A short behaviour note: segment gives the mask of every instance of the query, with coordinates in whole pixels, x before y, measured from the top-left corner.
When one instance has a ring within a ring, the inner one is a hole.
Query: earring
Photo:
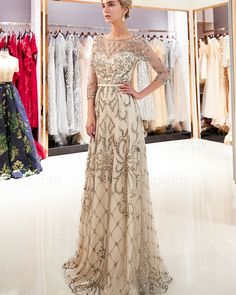
[[[123,14],[122,19],[123,23],[125,20],[125,14]]]

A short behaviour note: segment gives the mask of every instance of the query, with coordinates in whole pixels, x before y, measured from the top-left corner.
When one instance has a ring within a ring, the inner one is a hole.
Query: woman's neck
[[[129,37],[129,35],[130,35],[128,30],[126,26],[123,22],[121,24],[120,21],[118,25],[118,23],[111,24],[111,32],[109,34],[110,38],[117,39],[122,38]]]

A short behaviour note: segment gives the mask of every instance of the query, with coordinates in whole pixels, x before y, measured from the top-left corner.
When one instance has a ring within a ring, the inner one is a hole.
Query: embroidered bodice
[[[119,40],[109,39],[105,36],[95,36],[94,39],[91,57],[87,95],[87,99],[95,98],[98,85],[101,84],[120,84],[124,82],[131,83],[133,74],[136,64],[140,59],[149,62],[153,69],[156,71],[157,75],[154,80],[158,81],[162,86],[169,78],[170,72],[165,65],[151,47],[145,38],[137,35],[134,35],[127,39]]]

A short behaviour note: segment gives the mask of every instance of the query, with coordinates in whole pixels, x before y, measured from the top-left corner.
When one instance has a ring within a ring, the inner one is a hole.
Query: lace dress
[[[168,80],[165,86],[166,99],[166,103],[168,116],[168,120],[171,125],[175,120],[175,111],[174,104],[173,85],[173,78]],[[172,74],[174,70],[174,64],[172,64],[172,56],[173,46],[173,42],[169,40],[168,40],[162,42],[165,42],[166,53],[165,56],[165,64],[170,70]]]
[[[155,105],[154,98],[152,94],[151,94],[140,100],[138,100],[139,105],[141,113],[141,116],[143,120],[153,120],[156,118]],[[138,73],[138,89],[139,91],[146,87],[150,84],[150,79],[149,74],[148,67],[147,63],[141,60],[140,61],[138,64],[138,69],[137,67]]]
[[[81,94],[81,85],[80,87],[81,80],[80,82],[81,75],[80,56],[80,41],[77,35],[76,34],[74,41],[73,61],[74,67],[74,76],[73,85],[74,105],[74,117],[75,131],[77,132],[81,132],[82,130],[82,122],[83,114]]]
[[[66,63],[66,54],[65,56],[66,48],[66,42],[64,37],[60,32],[56,38],[55,45],[55,59],[56,63],[55,67],[56,83],[56,93],[57,115],[57,120],[58,134],[59,135],[55,136],[55,141],[60,143],[61,144],[65,144],[66,142],[66,137],[69,133],[69,125],[67,117],[66,93],[65,88],[65,79],[64,74]]]
[[[83,131],[82,129],[82,134],[84,142],[87,143],[89,142],[90,138],[87,134],[86,130],[87,112],[87,101],[86,99],[87,95],[88,79],[89,71],[89,67],[91,55],[91,51],[93,42],[93,38],[91,36],[87,36],[85,40],[80,41],[80,59],[81,75],[80,73],[81,80],[80,78],[81,85],[82,105],[83,112],[82,121]]]
[[[159,86],[163,85],[169,77],[169,72],[159,58],[143,38],[135,35],[125,40],[111,40],[104,36],[95,37],[90,64],[88,91],[88,99],[93,99],[95,103],[96,131],[95,137],[90,139],[86,169],[86,174],[79,228],[79,238],[75,255],[63,264],[65,280],[74,294],[83,295],[141,295],[160,294],[167,289],[171,279],[160,256],[153,216],[149,182],[143,124],[137,99],[128,94],[121,94],[117,87],[119,83],[131,82],[134,69],[139,60],[148,61],[158,74],[155,78]]]
[[[74,107],[73,78],[74,74],[73,61],[74,41],[74,36],[70,34],[67,38],[66,43],[66,59],[65,76],[66,92],[67,112],[67,117],[69,126],[70,134],[73,134],[75,130],[74,117]]]
[[[48,53],[48,131],[50,135],[57,135],[58,133],[57,120],[57,113],[56,92],[56,86],[55,65],[55,39],[52,35],[49,40]]]

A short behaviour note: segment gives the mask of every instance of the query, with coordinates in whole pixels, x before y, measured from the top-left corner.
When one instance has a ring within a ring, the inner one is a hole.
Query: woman
[[[129,34],[124,21],[129,15],[132,0],[103,0],[101,3],[105,20],[111,24],[111,33],[99,36],[94,39],[90,68],[90,73],[88,89],[88,103],[87,132],[91,137],[89,146],[86,170],[86,176],[80,221],[78,246],[75,255],[64,264],[65,278],[69,286],[74,294],[85,295],[141,295],[160,294],[167,289],[171,278],[167,272],[160,256],[153,220],[152,206],[150,196],[143,125],[137,100],[144,98],[167,81],[170,73],[142,36]],[[148,61],[158,74],[154,81],[147,87],[138,93],[130,84],[135,66],[140,59]]]

